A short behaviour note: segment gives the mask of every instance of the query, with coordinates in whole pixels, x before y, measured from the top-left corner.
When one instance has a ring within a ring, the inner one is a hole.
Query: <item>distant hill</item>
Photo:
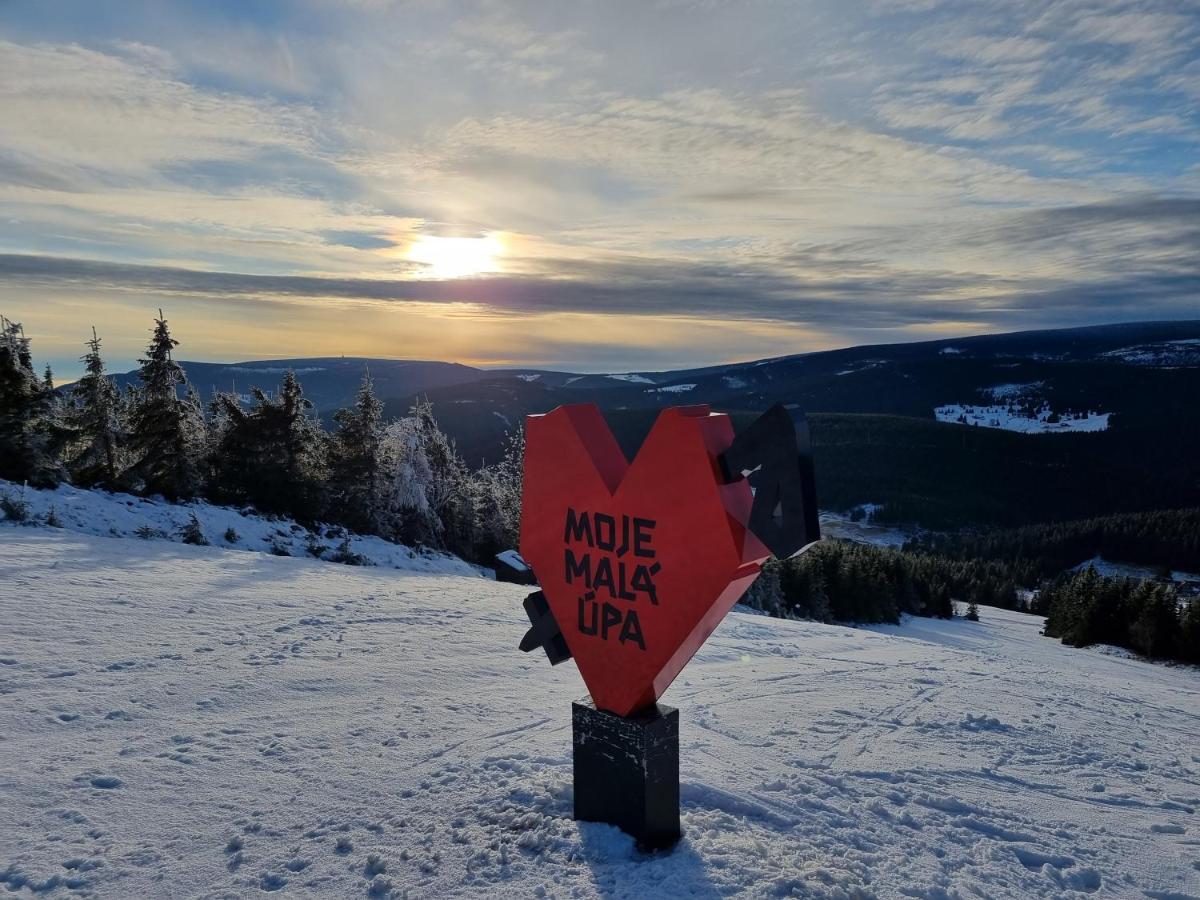
[[[294,370],[302,384],[306,395],[320,414],[330,413],[351,403],[365,371],[369,371],[379,396],[383,398],[405,397],[430,389],[467,382],[488,375],[485,371],[456,363],[429,361],[334,357],[264,360],[226,364],[191,361],[181,361],[189,380],[207,401],[217,391],[247,395],[254,386],[267,391],[275,390],[286,370]],[[113,376],[120,386],[137,383],[136,371]]]
[[[486,370],[448,362],[334,357],[264,360],[227,364],[183,361],[188,377],[206,398],[215,390],[247,393],[252,386],[272,390],[289,367],[300,376],[306,395],[323,414],[351,403],[365,368],[370,370],[378,395],[399,411],[419,393],[457,405],[475,404],[498,420],[550,408],[557,403],[592,400],[612,409],[654,408],[701,401],[723,409],[760,409],[780,400],[799,403],[810,411],[880,413],[932,418],[937,405],[994,403],[997,390],[1023,389],[1061,408],[1098,408],[1128,416],[1142,412],[1148,390],[1182,381],[1188,384],[1200,369],[1200,320],[1162,323],[1138,323],[978,336],[911,343],[871,345],[684,370],[591,374],[531,369]],[[137,382],[134,372],[114,376],[120,384]]]
[[[566,403],[594,400],[607,411],[650,410],[686,403],[707,403],[720,410],[762,410],[776,402],[797,403],[810,413],[852,413],[894,415],[930,420],[951,417],[945,410],[976,413],[975,419],[1018,430],[1070,430],[1054,421],[1036,424],[1038,412],[1052,421],[1090,412],[1108,416],[1102,421],[1109,429],[1126,431],[1195,417],[1200,387],[1200,321],[1134,324],[982,336],[917,343],[864,346],[689,370],[608,375],[583,375],[527,369],[485,373],[481,378],[425,390],[440,415],[451,415],[457,424],[448,427],[463,447],[492,458],[507,422]],[[392,407],[402,409],[412,398],[403,398]],[[987,416],[988,409],[1003,410],[1002,416]]]

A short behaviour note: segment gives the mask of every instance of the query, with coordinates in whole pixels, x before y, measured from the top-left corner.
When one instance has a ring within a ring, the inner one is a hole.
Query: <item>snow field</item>
[[[450,554],[424,550],[420,551],[371,535],[359,535],[325,527],[310,530],[288,519],[272,518],[197,501],[189,504],[175,504],[128,494],[82,489],[63,484],[53,489],[33,489],[0,479],[0,497],[19,499],[28,505],[28,522],[43,525],[52,510],[65,530],[85,534],[118,537],[144,537],[151,541],[182,541],[178,531],[195,515],[209,544],[227,548],[312,558],[312,551],[322,547],[321,559],[332,559],[346,535],[351,552],[361,557],[366,564],[398,569],[484,577],[479,569]],[[6,519],[0,510],[0,524]]]
[[[950,404],[936,407],[934,411],[935,417],[940,422],[957,423],[1024,433],[1098,432],[1108,430],[1110,414],[1090,411],[1084,414],[1065,412],[1058,421],[1049,421],[1052,411],[1048,405],[1041,406],[1034,415],[1023,415],[1016,407],[1005,405],[988,405]]]
[[[333,565],[308,559],[0,525],[0,883],[18,895],[153,897],[327,896],[332,897],[720,897],[1199,897],[1200,677],[1196,671],[1070,649],[1038,635],[1038,618],[985,608],[982,623],[909,619],[903,626],[856,629],[731,613],[665,698],[680,709],[684,840],[671,854],[641,857],[620,831],[571,820],[570,701],[584,692],[576,670],[515,649],[526,626],[519,604],[527,589],[474,578]]]

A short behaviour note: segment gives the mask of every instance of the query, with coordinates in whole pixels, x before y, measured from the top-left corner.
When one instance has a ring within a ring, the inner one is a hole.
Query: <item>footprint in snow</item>
[[[260,883],[262,890],[269,892],[274,892],[283,889],[287,884],[287,879],[277,874],[271,873],[267,873],[262,876]]]
[[[91,786],[96,788],[109,790],[121,787],[123,783],[119,778],[112,776],[98,776],[90,779]]]

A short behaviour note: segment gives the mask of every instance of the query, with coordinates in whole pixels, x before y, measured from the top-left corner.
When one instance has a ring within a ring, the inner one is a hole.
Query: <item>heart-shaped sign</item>
[[[578,404],[527,419],[520,553],[531,565],[555,619],[597,707],[623,716],[654,704],[757,576],[770,551],[746,528],[754,498],[745,477],[724,484],[718,460],[735,439],[729,416],[711,413],[706,405],[663,410],[632,464],[628,462],[595,404]]]

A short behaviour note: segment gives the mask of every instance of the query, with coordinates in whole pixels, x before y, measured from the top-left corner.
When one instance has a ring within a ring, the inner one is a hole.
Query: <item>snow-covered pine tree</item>
[[[443,525],[435,506],[434,474],[426,454],[421,425],[415,417],[409,416],[394,421],[385,427],[381,443],[378,511],[382,536],[401,543],[441,546]]]
[[[85,365],[85,374],[72,388],[65,418],[70,440],[68,467],[74,482],[81,485],[115,485],[123,469],[122,445],[125,435],[122,417],[123,407],[121,395],[116,385],[106,374],[100,350],[101,342],[93,326],[93,338],[85,343],[89,351],[81,358]]]
[[[339,410],[333,417],[337,427],[330,440],[330,503],[333,516],[354,530],[361,532],[378,532],[381,528],[381,473],[383,430],[382,419],[383,404],[375,395],[369,372],[365,371],[352,408]]]
[[[497,503],[500,520],[497,524],[497,529],[503,540],[511,548],[516,548],[519,539],[525,446],[525,434],[523,425],[508,435],[506,442],[505,454],[497,466],[496,488],[497,492]]]
[[[256,404],[248,411],[244,410],[236,398],[228,394],[218,395],[213,404],[225,426],[213,459],[216,494],[223,499],[235,502],[249,502],[264,512],[290,514],[301,520],[312,521],[322,514],[326,472],[327,438],[320,425],[308,414],[313,405],[304,398],[302,388],[294,373],[287,371],[277,394],[273,398],[257,387],[251,391]]]
[[[432,403],[426,399],[417,402],[410,410],[410,418],[415,420],[416,435],[429,468],[430,480],[426,493],[432,515],[442,525],[442,545],[453,548],[458,552],[466,552],[470,544],[469,532],[474,518],[469,487],[469,472],[465,463],[459,455],[452,439],[441,430],[434,417]]]
[[[139,378],[142,383],[133,405],[130,432],[130,447],[133,463],[124,477],[146,494],[160,494],[172,500],[195,496],[202,487],[200,456],[204,441],[204,414],[193,391],[180,399],[178,389],[188,384],[184,370],[173,358],[172,353],[178,342],[171,336],[167,322],[160,310],[145,357],[140,360]]]
[[[522,429],[508,435],[504,455],[498,463],[481,467],[474,471],[463,471],[457,501],[450,506],[451,519],[449,523],[451,545],[456,552],[478,562],[487,563],[500,551],[515,548],[519,539],[520,513],[524,458],[524,436]]]
[[[21,325],[0,315],[0,476],[16,481],[26,481],[36,486],[51,486],[62,478],[62,470],[57,458],[61,435],[54,421],[54,408],[56,397],[53,387],[37,376],[33,368],[29,339],[25,336]]]

